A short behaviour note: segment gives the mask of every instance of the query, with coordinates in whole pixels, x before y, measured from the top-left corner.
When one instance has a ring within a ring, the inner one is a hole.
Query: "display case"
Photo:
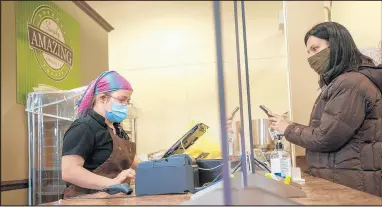
[[[87,87],[82,87],[67,91],[52,90],[50,91],[39,91],[28,94],[26,110],[28,115],[28,128],[29,150],[29,178],[28,201],[29,205],[36,205],[61,199],[61,197],[66,185],[61,178],[61,162],[62,140],[65,132],[74,120],[76,115],[75,110],[75,104]]]
[[[61,157],[63,137],[66,131],[69,127],[76,117],[75,105],[87,87],[81,87],[69,91],[51,90],[39,90],[28,94],[26,109],[28,116],[28,129],[29,151],[29,178],[28,201],[29,205],[37,205],[62,199],[63,194],[66,184],[62,179],[61,172]],[[131,106],[129,118],[123,122],[124,128],[127,128],[128,133],[132,140],[136,142],[136,117],[134,114],[135,110]]]

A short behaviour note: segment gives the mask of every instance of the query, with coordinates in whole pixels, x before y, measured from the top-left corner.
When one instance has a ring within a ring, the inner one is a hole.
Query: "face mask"
[[[325,48],[316,54],[307,59],[312,69],[314,69],[319,75],[323,75],[326,71],[329,64],[330,50],[329,48]]]
[[[114,123],[120,123],[124,120],[125,120],[128,115],[128,106],[125,106],[119,103],[113,102],[112,103],[112,108],[110,112],[106,110],[106,118],[110,121]]]

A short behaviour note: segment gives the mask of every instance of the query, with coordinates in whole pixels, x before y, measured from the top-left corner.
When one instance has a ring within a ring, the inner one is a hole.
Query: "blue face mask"
[[[110,121],[114,123],[120,123],[127,118],[128,114],[128,107],[127,105],[125,106],[119,103],[113,102],[112,103],[112,108],[110,112],[106,110],[106,118]]]

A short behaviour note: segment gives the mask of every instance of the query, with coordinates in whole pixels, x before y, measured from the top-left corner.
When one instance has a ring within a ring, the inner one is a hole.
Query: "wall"
[[[138,153],[146,153],[168,148],[186,132],[192,120],[200,121],[210,126],[210,131],[219,139],[219,118],[216,73],[215,37],[212,2],[190,2],[89,2],[92,6],[117,28],[109,35],[110,68],[120,71],[132,84],[135,90],[132,98],[142,110],[142,115],[138,123]],[[246,13],[251,94],[253,118],[265,118],[265,114],[257,108],[258,104],[264,104],[274,111],[281,113],[287,112],[289,107],[287,90],[286,57],[286,51],[283,31],[279,30],[278,15],[282,8],[282,2],[248,2],[246,4]],[[226,83],[227,111],[231,111],[234,107],[239,106],[237,83],[237,74],[233,6],[233,2],[223,1],[222,6],[224,61]],[[243,50],[241,50],[241,59],[244,63]],[[274,88],[273,92],[269,94],[269,88]],[[241,65],[244,74],[244,64]],[[242,28],[240,23],[240,36]],[[243,44],[241,39],[241,49]]]
[[[21,180],[28,178],[28,147],[27,124],[27,118],[24,105],[16,104],[16,52],[15,23],[14,2],[6,1],[8,2],[1,2],[1,56],[1,117],[2,121],[1,126],[1,181]],[[88,84],[91,80],[95,78],[103,71],[108,70],[108,33],[101,27],[71,2],[54,2],[59,6],[71,14],[81,25],[80,41],[81,69],[81,78],[83,85]],[[26,205],[27,196],[27,192],[24,188],[23,190],[10,191],[1,193],[2,201],[1,205]]]
[[[291,102],[291,112],[292,120],[295,122],[308,125],[309,118],[315,99],[317,98],[319,86],[317,85],[318,78],[317,74],[311,69],[307,61],[307,54],[303,39],[307,31],[316,24],[324,21],[324,11],[323,9],[324,5],[322,1],[311,1],[307,2],[297,1],[285,1],[286,19],[286,26],[289,69],[290,96]],[[295,155],[297,156],[305,154],[305,150],[298,146],[296,146]]]
[[[359,48],[377,47],[382,40],[382,1],[332,1],[332,21],[338,22],[346,27],[350,32]],[[325,3],[327,5],[329,4],[326,0]]]

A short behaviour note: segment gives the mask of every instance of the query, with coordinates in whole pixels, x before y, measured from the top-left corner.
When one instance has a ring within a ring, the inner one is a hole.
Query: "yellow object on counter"
[[[272,174],[270,173],[266,173],[265,176],[272,179]]]
[[[265,176],[268,178],[276,180],[281,180],[282,182],[282,179],[281,178],[276,176],[275,174],[269,173],[265,173]],[[284,180],[284,184],[288,184],[289,185],[291,181],[291,176],[287,176]]]
[[[207,129],[206,133],[205,133],[195,141],[195,143],[188,148],[185,153],[192,157],[196,158],[202,153],[210,153],[203,159],[221,159],[221,151],[220,144],[217,138]],[[191,121],[189,128],[191,128],[195,126],[195,125],[199,123],[204,123],[202,122]]]
[[[281,179],[275,175],[276,174],[270,173],[266,173],[265,176],[271,179],[273,179],[278,181]]]

